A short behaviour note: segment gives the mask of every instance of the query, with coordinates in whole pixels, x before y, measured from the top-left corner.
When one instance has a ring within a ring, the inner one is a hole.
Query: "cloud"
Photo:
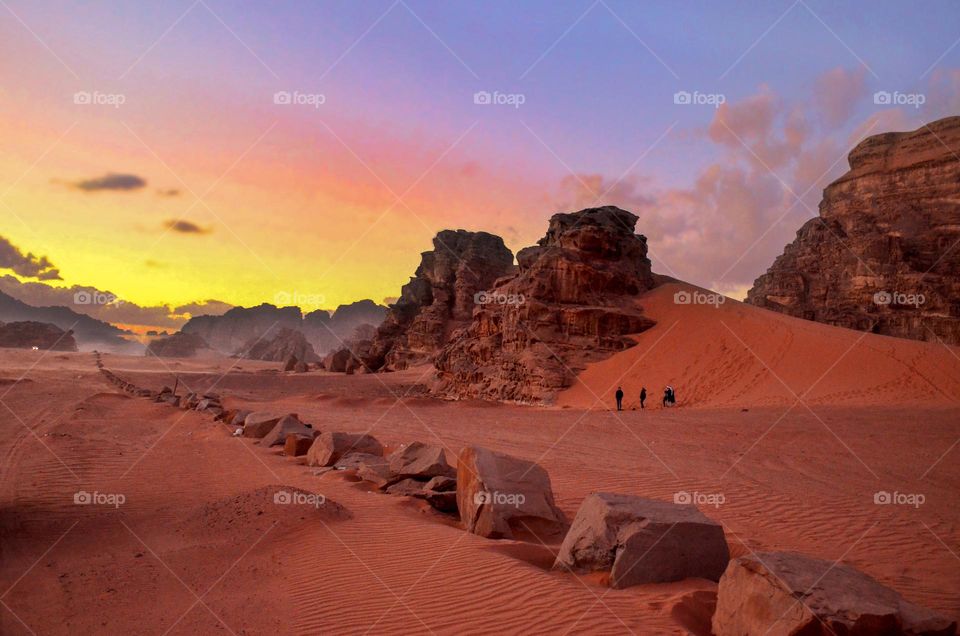
[[[0,268],[9,269],[21,276],[46,280],[57,280],[61,279],[58,269],[44,256],[38,257],[31,253],[24,254],[20,249],[5,238],[0,235]]]
[[[89,192],[105,190],[124,191],[130,191],[144,188],[147,184],[146,180],[139,176],[131,174],[115,173],[109,173],[102,176],[74,182],[73,186],[81,190]]]
[[[838,67],[821,75],[814,84],[814,98],[824,124],[830,129],[834,129],[846,124],[854,113],[858,102],[868,94],[866,82],[866,71],[864,67],[851,70]]]
[[[848,133],[836,127],[849,121],[858,100],[868,92],[861,71],[831,70],[815,81],[821,91],[831,87],[839,94],[830,96],[814,91],[814,98],[805,102],[789,102],[764,85],[754,94],[722,105],[701,133],[721,151],[714,161],[700,170],[688,187],[662,188],[645,176],[633,175],[616,182],[598,174],[564,178],[559,185],[560,209],[578,209],[587,205],[614,204],[638,214],[637,232],[646,235],[654,270],[709,288],[741,296],[757,276],[767,269],[804,222],[816,215],[823,187],[847,170],[846,154],[864,137],[847,138]],[[880,124],[892,123],[898,115],[877,116]],[[871,135],[888,129],[877,125]],[[606,193],[598,203],[596,198],[599,193]]]
[[[179,306],[173,309],[173,313],[178,314],[188,314],[192,316],[203,315],[222,315],[235,306],[232,304],[213,299],[208,299]]]
[[[210,232],[212,230],[203,228],[193,222],[180,219],[171,219],[164,222],[167,228],[179,233],[190,234],[205,234]]]
[[[158,189],[156,192],[158,196],[165,197],[175,197],[180,196],[181,192],[179,189]]]
[[[177,329],[193,315],[208,314],[222,314],[234,305],[213,299],[186,304],[175,308],[167,305],[141,306],[125,300],[112,292],[85,285],[75,285],[67,287],[55,287],[41,282],[24,282],[11,275],[0,276],[0,290],[32,306],[65,306],[75,311],[109,323]]]

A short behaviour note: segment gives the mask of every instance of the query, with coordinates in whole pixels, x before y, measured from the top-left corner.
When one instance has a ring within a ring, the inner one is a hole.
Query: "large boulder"
[[[390,308],[384,320],[373,337],[363,362],[372,370],[398,370],[428,361],[448,340],[451,333],[469,323],[476,305],[476,295],[491,287],[495,281],[513,270],[513,255],[500,237],[483,232],[443,230],[433,238],[433,250],[421,253],[421,261],[410,281],[402,287],[399,299]]]
[[[348,348],[344,347],[330,353],[324,358],[323,363],[324,367],[327,371],[343,373],[347,372],[348,368],[355,368],[360,361],[354,353]]]
[[[462,522],[467,531],[490,538],[513,538],[515,531],[554,534],[565,530],[566,520],[562,512],[556,507],[549,477],[546,471],[536,463],[474,446],[469,446],[462,449],[458,458],[456,499]]]
[[[383,445],[372,435],[341,432],[325,432],[316,438],[307,455],[307,461],[310,466],[332,466],[346,454],[352,452],[365,453],[373,455],[383,455]]]
[[[278,421],[272,429],[261,439],[260,444],[262,446],[270,447],[284,444],[288,435],[293,434],[312,437],[319,433],[308,424],[301,422],[296,415],[286,415]]]
[[[765,634],[779,636],[833,634],[897,636],[902,635],[954,635],[958,623],[907,601],[896,592],[850,566],[787,552],[768,552],[744,556],[730,562],[719,583],[716,609],[711,623],[715,636],[738,636],[746,634]]]
[[[646,583],[668,582],[697,577],[717,581],[723,573],[729,560],[729,552],[722,526],[703,515],[695,506],[670,503],[629,495],[595,492],[584,499],[559,551],[554,568],[576,572],[610,571],[610,587],[621,588]]]
[[[314,440],[314,435],[301,435],[293,433],[294,434],[288,434],[284,443],[284,454],[289,457],[296,457],[306,455]]]
[[[259,411],[248,414],[243,423],[243,437],[259,438],[265,437],[285,415],[273,412]]]
[[[960,345],[960,249],[953,249],[960,237],[960,117],[953,116],[923,126],[914,131],[874,135],[862,141],[848,155],[850,170],[824,190],[818,216],[806,222],[765,274],[756,279],[746,302],[803,319],[880,334]]]
[[[432,383],[432,390],[443,397],[495,399],[531,402],[549,402],[558,391],[573,384],[576,370],[636,344],[629,336],[650,329],[656,322],[642,313],[636,297],[655,285],[647,255],[646,237],[633,233],[638,216],[610,205],[551,217],[546,235],[534,246],[522,249],[517,255],[518,271],[497,280],[491,287],[476,296],[477,306],[468,325],[451,335],[448,343],[434,356],[437,373]]]
[[[450,466],[446,459],[444,450],[441,446],[429,445],[419,442],[414,442],[391,453],[388,459],[390,468],[397,480],[412,478],[425,481],[438,476],[452,477],[456,476],[456,469]]]

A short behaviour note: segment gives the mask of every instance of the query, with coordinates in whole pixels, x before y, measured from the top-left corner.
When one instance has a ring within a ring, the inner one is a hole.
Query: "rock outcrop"
[[[729,560],[729,552],[722,526],[706,517],[694,506],[658,501],[630,495],[595,492],[584,499],[558,553],[554,569],[577,572],[610,571],[610,587],[621,588],[646,583],[668,582],[697,577],[717,581],[723,573]]]
[[[280,362],[284,362],[293,357],[306,363],[317,363],[320,359],[313,347],[302,332],[298,330],[284,327],[272,331],[269,337],[260,336],[251,339],[236,351],[236,356],[248,359]]]
[[[207,342],[200,336],[194,333],[185,333],[181,331],[166,337],[156,338],[149,343],[145,352],[146,356],[169,357],[179,357],[184,358],[193,357],[202,352],[211,350]]]
[[[448,340],[454,330],[466,326],[471,319],[477,302],[477,295],[491,287],[497,279],[510,273],[513,268],[513,255],[500,237],[483,232],[443,230],[433,240],[433,250],[421,253],[421,261],[410,281],[402,287],[400,298],[390,308],[372,340],[368,353],[362,359],[370,370],[398,370],[428,361]]]
[[[514,533],[527,534],[532,533],[540,537],[555,536],[566,529],[566,519],[555,503],[549,476],[543,468],[535,463],[479,447],[469,446],[461,450],[457,464],[456,501],[464,527],[468,531],[489,538],[514,538]]]
[[[869,137],[854,148],[848,156],[850,170],[825,189],[818,216],[802,226],[796,237],[748,293],[747,302],[789,315],[843,327],[892,336],[960,344],[960,220],[960,117],[949,117],[908,133],[887,133]]]
[[[571,384],[575,373],[586,364],[635,344],[627,335],[641,332],[656,324],[638,307],[635,296],[654,287],[645,237],[633,233],[638,217],[624,210],[611,206],[553,215],[547,232],[537,245],[525,248],[517,254],[518,272],[502,278],[484,293],[469,325],[457,332],[435,358],[437,373],[433,388],[440,396],[547,402],[555,392]]]
[[[219,316],[204,315],[193,317],[182,327],[181,331],[199,335],[205,339],[211,347],[225,354],[247,357],[246,349],[261,341],[271,341],[283,330],[301,331],[315,351],[321,354],[340,347],[345,339],[349,338],[357,327],[364,324],[379,325],[387,309],[369,300],[363,300],[347,305],[341,305],[332,314],[325,310],[313,311],[304,316],[298,306],[278,307],[271,304],[262,304],[253,308],[236,307]]]
[[[0,323],[0,347],[15,348],[62,351],[79,351],[72,331],[66,331],[53,324],[31,321],[18,321],[20,322]]]
[[[738,636],[745,634],[793,635],[798,634],[862,634],[950,636],[956,633],[957,623],[907,601],[896,592],[848,565],[811,558],[797,553],[769,552],[744,556],[730,562],[719,583],[716,609],[712,621],[712,633],[718,636]]]

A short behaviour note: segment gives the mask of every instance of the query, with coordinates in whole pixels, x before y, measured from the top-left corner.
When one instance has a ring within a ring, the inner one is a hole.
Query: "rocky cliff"
[[[412,278],[402,289],[398,301],[390,307],[386,317],[374,336],[363,362],[369,370],[396,370],[427,361],[448,341],[453,331],[466,325],[472,318],[478,294],[491,287],[495,281],[513,270],[513,255],[500,237],[484,232],[443,230],[433,240],[433,250],[421,253],[421,261]]]
[[[546,235],[534,246],[525,248],[517,254],[518,271],[501,279],[483,294],[469,324],[452,336],[451,342],[437,354],[433,391],[444,396],[547,402],[556,391],[570,385],[576,372],[588,362],[598,360],[634,344],[626,335],[642,332],[655,324],[637,305],[636,296],[654,286],[645,237],[633,233],[638,217],[624,210],[611,206],[552,216]]]
[[[253,338],[236,352],[236,356],[248,359],[279,362],[284,362],[293,357],[300,361],[307,363],[319,362],[320,359],[302,332],[287,328],[281,328],[273,333],[269,338],[261,337]]]
[[[243,348],[260,340],[272,340],[284,329],[302,332],[314,350],[321,353],[337,348],[362,324],[380,324],[387,309],[368,300],[363,300],[347,305],[341,305],[332,313],[320,309],[303,316],[299,307],[277,307],[271,304],[262,304],[252,308],[236,307],[219,316],[204,315],[191,318],[182,328],[181,332],[199,335],[213,348],[225,354],[244,356]]]
[[[15,348],[62,351],[79,351],[71,330],[66,331],[53,324],[34,321],[17,321],[19,322],[0,323],[0,347],[9,348]]]
[[[960,344],[960,140],[960,117],[951,117],[931,123],[913,132],[881,134],[867,138],[849,153],[849,171],[825,189],[818,216],[806,223],[765,274],[756,280],[746,302],[794,316],[843,327],[900,337]]]

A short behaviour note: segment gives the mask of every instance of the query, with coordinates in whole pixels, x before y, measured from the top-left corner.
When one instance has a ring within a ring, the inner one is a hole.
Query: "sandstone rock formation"
[[[39,350],[72,351],[78,350],[72,331],[65,331],[53,324],[31,321],[18,321],[20,322],[0,323],[0,347],[30,349],[35,347]]]
[[[421,261],[410,281],[402,287],[400,298],[389,309],[386,317],[377,331],[367,355],[363,356],[364,363],[370,370],[397,370],[428,361],[448,340],[454,330],[464,326],[471,320],[476,303],[476,295],[491,287],[497,279],[512,272],[514,257],[501,238],[484,232],[443,230],[433,240],[433,250],[421,253]]]
[[[566,529],[566,520],[562,512],[556,507],[549,476],[543,468],[536,463],[470,445],[462,449],[458,458],[456,500],[462,522],[467,531],[490,538],[513,538],[515,533],[534,533],[540,536],[554,535]]]
[[[309,363],[314,363],[320,360],[313,348],[301,331],[284,327],[274,330],[267,336],[260,336],[252,338],[235,352],[236,356],[248,359],[280,362],[284,362],[293,356],[297,360]]]
[[[205,339],[212,348],[228,355],[240,354],[259,340],[271,341],[281,330],[287,329],[303,333],[315,352],[322,354],[337,348],[362,324],[379,324],[387,309],[369,300],[363,300],[347,305],[341,305],[332,314],[325,310],[312,311],[304,317],[297,306],[278,307],[269,303],[250,308],[236,307],[219,316],[202,315],[193,317],[182,327],[181,331],[199,335]]]
[[[169,357],[193,357],[204,351],[208,351],[209,347],[205,340],[197,334],[185,333],[181,331],[170,336],[157,338],[150,342],[145,352],[146,356]]]
[[[712,632],[718,636],[739,636],[743,634],[769,634],[775,636],[811,634],[951,635],[956,633],[957,623],[907,601],[896,592],[848,565],[817,559],[794,553],[770,552],[747,555],[731,561],[719,582],[717,604],[712,623]]]
[[[670,503],[622,494],[594,493],[584,499],[558,553],[554,569],[577,572],[610,571],[610,587],[621,588],[646,583],[668,582],[697,577],[717,581],[723,573],[729,560],[729,553],[722,526],[703,515],[695,506]]]
[[[638,217],[624,210],[611,206],[553,215],[547,232],[536,246],[525,248],[517,254],[518,272],[500,279],[483,296],[470,324],[452,336],[451,342],[437,354],[435,363],[438,370],[433,389],[440,395],[528,401],[547,401],[558,390],[570,385],[575,374],[583,365],[633,345],[626,335],[642,332],[656,323],[642,314],[635,297],[656,285],[650,268],[645,237],[633,233]]]
[[[746,300],[752,304],[802,318],[885,335],[960,344],[960,220],[960,117],[949,117],[908,133],[888,133],[872,136],[861,142],[849,155],[850,171],[824,189],[819,216],[805,223],[769,270],[757,279]]]

